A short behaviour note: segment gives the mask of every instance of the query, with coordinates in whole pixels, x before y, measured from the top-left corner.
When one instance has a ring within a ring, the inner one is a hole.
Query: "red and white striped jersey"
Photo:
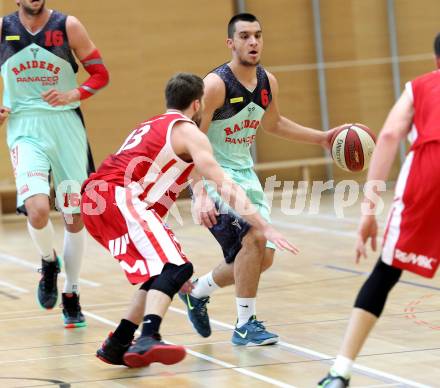
[[[437,70],[423,75],[406,84],[406,89],[413,101],[414,110],[413,125],[412,130],[409,135],[409,139],[412,144],[412,150],[428,142],[435,141],[440,141],[440,70]]]
[[[164,216],[175,201],[179,193],[187,184],[188,177],[194,165],[183,160],[176,155],[171,144],[171,132],[175,123],[181,121],[193,122],[179,112],[167,112],[142,123],[129,135],[122,146],[116,153],[109,156],[101,165],[96,173],[92,174],[82,187],[87,187],[91,181],[101,180],[131,189],[132,194],[147,203],[148,208],[153,208],[160,216]]]

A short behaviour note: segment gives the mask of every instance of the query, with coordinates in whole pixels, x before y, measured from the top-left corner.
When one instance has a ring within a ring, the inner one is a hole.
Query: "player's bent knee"
[[[261,266],[261,272],[263,272],[270,268],[273,264],[274,259],[274,255],[275,251],[273,249],[267,248],[266,248],[265,252]]]
[[[388,265],[382,262],[381,258],[379,258],[378,262],[370,275],[360,290],[354,305],[354,307],[362,309],[369,312],[377,317],[380,317],[386,302],[387,296],[391,290],[398,281],[402,273],[402,270]]]
[[[186,263],[182,265],[178,266],[171,263],[166,263],[161,273],[152,283],[150,287],[151,291],[153,289],[164,293],[172,299],[174,296],[180,289],[186,281],[190,279],[193,273],[193,265],[190,263]]]
[[[243,239],[242,244],[244,246],[249,246],[251,245],[263,251],[265,247],[267,241],[263,234],[260,231],[253,227],[251,227],[249,231]]]

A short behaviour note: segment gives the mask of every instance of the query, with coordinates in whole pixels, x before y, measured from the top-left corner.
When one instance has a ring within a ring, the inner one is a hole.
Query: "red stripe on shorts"
[[[142,227],[147,237],[151,243],[153,247],[163,263],[169,262],[162,248],[153,233],[149,228],[147,222],[142,218],[140,216],[137,212],[132,202],[132,192],[128,189],[126,190],[127,196],[126,195],[127,200],[126,204],[130,213],[133,217]]]
[[[389,232],[390,226],[393,216],[395,209],[395,207],[394,206],[390,214],[386,228],[384,234],[383,239],[383,243],[382,245],[384,246],[386,242],[387,237]]]
[[[183,261],[187,262],[189,261],[185,254],[182,251],[182,247],[181,249],[180,243],[178,243],[174,237],[174,234],[170,228],[165,227],[165,231],[166,231],[171,241],[174,245],[177,251],[180,255],[183,260]],[[162,219],[160,217],[155,210],[152,210],[153,215],[157,218],[160,223],[163,223]]]

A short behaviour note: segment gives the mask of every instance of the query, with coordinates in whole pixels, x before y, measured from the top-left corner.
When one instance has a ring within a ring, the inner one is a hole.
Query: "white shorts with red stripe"
[[[389,214],[383,242],[382,257],[383,262],[398,268],[407,270],[429,278],[433,277],[440,262],[440,234],[439,230],[440,216],[440,142],[430,142],[409,153],[401,170],[395,190],[395,197]]]
[[[153,209],[146,209],[147,205],[137,197],[133,195],[131,189],[113,185],[109,183],[108,190],[103,190],[98,187],[85,191],[82,197],[82,214],[84,223],[89,233],[119,261],[129,281],[133,284],[145,282],[153,276],[160,274],[165,264],[170,263],[181,265],[189,261],[182,251],[179,243],[172,232]],[[98,202],[100,206],[96,208]]]

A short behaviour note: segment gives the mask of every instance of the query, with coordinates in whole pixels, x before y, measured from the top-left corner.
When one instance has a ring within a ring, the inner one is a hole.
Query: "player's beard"
[[[196,112],[192,118],[192,119],[199,128],[202,120],[202,114],[200,109],[198,112]]]
[[[260,61],[261,60],[259,60],[255,62],[251,62],[242,57],[239,57],[240,64],[243,66],[248,67],[255,67],[259,65]]]
[[[21,6],[26,14],[34,16],[40,15],[44,10],[45,6],[45,0],[42,0],[41,6],[37,9],[32,8],[20,3],[21,5]]]
[[[257,63],[252,63],[245,60],[240,60],[240,64],[247,67],[255,67],[259,65],[260,61],[255,62]]]

